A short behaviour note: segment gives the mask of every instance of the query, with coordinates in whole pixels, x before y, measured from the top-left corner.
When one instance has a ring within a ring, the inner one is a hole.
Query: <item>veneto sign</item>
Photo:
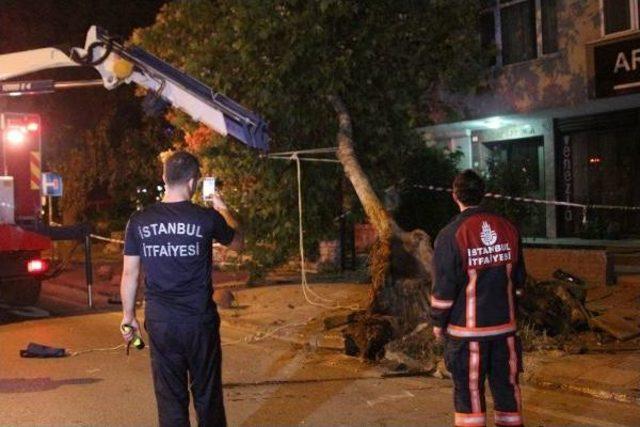
[[[594,63],[595,97],[599,98],[617,96],[640,92],[640,36],[635,38],[618,41],[595,46],[593,55]]]

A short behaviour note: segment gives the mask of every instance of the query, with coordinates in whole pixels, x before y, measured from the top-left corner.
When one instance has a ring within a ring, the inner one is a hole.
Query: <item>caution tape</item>
[[[115,243],[119,244],[124,245],[124,241],[122,240],[110,238],[93,234],[89,234],[92,239],[109,242],[110,243]]]
[[[599,209],[617,210],[636,211],[640,211],[640,206],[605,205],[601,204],[584,204],[571,202],[551,200],[541,199],[526,197],[512,196],[495,193],[486,193],[484,197],[489,198],[513,201],[527,203],[561,206],[579,208],[584,210]],[[449,188],[429,185],[413,185],[414,188],[424,189],[439,192],[446,192],[451,193],[453,189]]]

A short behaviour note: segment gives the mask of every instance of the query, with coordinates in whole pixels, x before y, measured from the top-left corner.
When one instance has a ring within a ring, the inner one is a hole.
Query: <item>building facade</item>
[[[640,206],[640,69],[640,0],[485,0],[481,20],[481,40],[488,53],[489,76],[473,96],[458,97],[448,94],[448,102],[458,106],[464,119],[419,129],[428,143],[450,150],[460,150],[463,154],[460,167],[471,167],[489,174],[495,164],[507,164],[518,168],[528,180],[528,192],[523,196],[596,205]],[[620,210],[590,209],[586,213],[581,209],[551,206],[541,210],[540,227],[530,227],[529,234],[549,238],[629,239],[640,238],[640,213]]]

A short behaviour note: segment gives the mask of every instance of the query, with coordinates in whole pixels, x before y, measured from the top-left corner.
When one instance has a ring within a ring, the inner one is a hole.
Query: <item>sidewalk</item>
[[[528,385],[544,388],[564,390],[595,397],[640,405],[640,350],[613,353],[572,355],[558,351],[550,352],[535,352],[525,354],[523,382]],[[309,345],[336,351],[342,351],[344,347],[340,328],[324,331],[322,316],[329,314],[347,313],[347,309],[330,311],[312,306],[305,301],[300,286],[290,285],[238,290],[235,293],[240,309],[221,310],[223,322],[257,333],[254,338],[259,338],[265,334],[302,345]],[[336,299],[344,305],[359,303],[364,307],[368,290],[367,285],[343,284],[314,284],[313,289],[322,296]],[[252,305],[251,310],[243,311],[243,304]]]
[[[548,355],[536,354],[526,355],[524,380],[527,384],[540,387],[564,390],[603,399],[608,399],[640,405],[640,351],[609,354],[592,354],[576,355],[556,354]]]

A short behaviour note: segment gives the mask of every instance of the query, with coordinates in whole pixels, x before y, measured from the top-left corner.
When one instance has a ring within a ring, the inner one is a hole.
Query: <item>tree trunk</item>
[[[373,189],[356,156],[353,143],[351,119],[348,110],[340,98],[336,96],[330,96],[329,100],[335,109],[339,124],[337,139],[338,150],[337,157],[343,166],[346,175],[352,184],[370,222],[377,232],[378,240],[372,249],[371,260],[372,285],[367,309],[359,316],[357,321],[349,326],[345,332],[346,350],[348,354],[362,356],[369,359],[378,359],[384,355],[384,346],[390,341],[410,333],[420,323],[428,320],[429,308],[428,299],[429,295],[432,252],[429,235],[421,230],[406,232],[400,228],[386,210]]]

